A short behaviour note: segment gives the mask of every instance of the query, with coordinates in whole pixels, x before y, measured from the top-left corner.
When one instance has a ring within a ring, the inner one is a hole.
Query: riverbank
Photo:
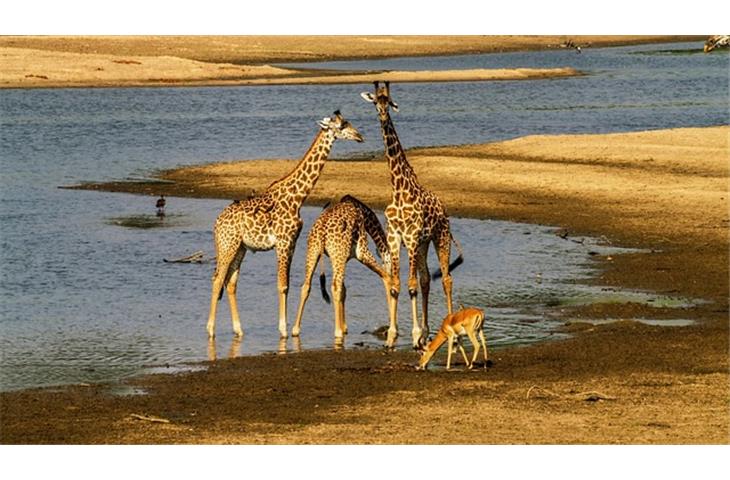
[[[454,55],[525,50],[558,49],[570,42],[583,48],[680,41],[697,41],[700,50],[703,37],[691,36],[445,36],[328,36],[170,37],[108,37],[0,36],[0,88],[101,87],[265,85],[294,84],[366,83],[382,79],[383,72],[352,72],[335,70],[295,69],[282,68],[270,65],[274,63],[413,56]],[[387,72],[388,79],[401,82],[503,80],[559,77],[581,74],[567,67],[558,69],[514,69],[450,71]]]
[[[2,443],[650,443],[729,443],[728,416],[728,167],[730,126],[599,135],[532,136],[499,143],[409,150],[409,159],[422,182],[442,197],[451,214],[562,226],[567,242],[573,234],[602,237],[615,245],[641,248],[640,252],[609,257],[594,256],[601,272],[596,284],[646,290],[700,301],[686,307],[668,308],[632,303],[611,303],[558,309],[573,338],[526,347],[490,351],[494,366],[472,372],[414,372],[415,353],[350,348],[342,352],[308,352],[292,355],[267,355],[212,362],[205,371],[137,378],[128,383],[147,395],[113,396],[104,384],[1,393]],[[290,169],[297,160],[256,160],[184,168],[160,173],[160,182],[87,185],[83,188],[179,196],[243,198],[263,188]],[[380,158],[329,162],[308,202],[319,204],[348,192],[381,209],[389,197],[387,165]],[[693,325],[677,327],[644,325],[639,319],[690,319]],[[621,320],[596,327],[588,320]],[[156,417],[167,422],[141,420],[131,415]]]
[[[516,80],[553,78],[582,75],[577,70],[570,68],[537,69],[533,68],[505,69],[483,69],[431,71],[348,72],[348,71],[282,68],[268,65],[236,65],[229,63],[209,63],[169,56],[128,56],[93,54],[83,54],[0,47],[0,88],[70,88],[93,87],[104,88],[117,87],[273,85],[369,83],[378,80],[390,80],[398,82]]]

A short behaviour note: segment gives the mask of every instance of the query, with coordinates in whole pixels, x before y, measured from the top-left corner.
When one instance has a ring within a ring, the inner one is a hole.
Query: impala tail
[[[459,254],[457,258],[449,265],[448,269],[448,273],[450,273],[456,268],[464,262],[462,249],[458,241],[451,233],[450,235],[451,239],[454,243],[456,247]],[[440,269],[432,274],[432,279],[434,280],[442,277],[442,273]]]

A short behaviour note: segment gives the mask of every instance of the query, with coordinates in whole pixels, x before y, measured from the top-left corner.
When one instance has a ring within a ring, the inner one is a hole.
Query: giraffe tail
[[[450,235],[451,239],[454,243],[456,247],[459,254],[457,258],[449,265],[448,270],[448,274],[464,262],[463,255],[463,251],[457,239],[451,234]],[[442,277],[442,273],[440,269],[432,274],[432,279],[435,280]]]
[[[319,260],[320,266],[320,288],[322,296],[325,302],[329,304],[332,303],[326,287],[326,276],[324,266],[324,255],[322,255]]]

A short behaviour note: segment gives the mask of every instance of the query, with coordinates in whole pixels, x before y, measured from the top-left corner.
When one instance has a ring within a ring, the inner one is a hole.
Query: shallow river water
[[[114,381],[152,369],[167,370],[207,358],[332,346],[332,312],[314,288],[306,309],[301,341],[279,345],[276,318],[275,254],[270,252],[246,256],[238,294],[245,337],[239,344],[232,339],[227,302],[223,301],[218,316],[218,338],[212,349],[204,332],[213,264],[171,264],[161,261],[203,250],[209,259],[213,252],[211,228],[216,215],[228,202],[169,198],[167,217],[160,222],[155,218],[153,197],[57,189],[78,182],[147,177],[156,170],[180,165],[246,158],[301,157],[316,131],[315,121],[338,108],[366,135],[365,144],[337,143],[334,158],[381,150],[382,146],[374,110],[358,97],[369,85],[263,87],[0,90],[0,266],[0,390],[81,382]],[[584,77],[524,82],[482,82],[403,84],[391,88],[401,110],[394,119],[405,146],[476,143],[541,133],[600,132],[727,124],[728,55],[693,54],[696,45],[676,44],[592,50],[505,54],[324,64],[329,68],[463,68],[511,66],[573,66],[590,74]],[[608,251],[589,238],[582,244],[559,238],[549,227],[454,218],[453,229],[464,247],[467,262],[454,272],[455,302],[485,307],[490,345],[524,344],[555,336],[552,314],[562,304],[614,298],[654,299],[648,293],[603,291],[580,283],[593,274],[591,254]],[[366,332],[388,323],[381,282],[355,261],[348,265],[348,348],[379,347],[382,342]],[[320,209],[304,208],[305,225],[293,264],[289,305],[291,326],[298,301],[306,233]],[[431,322],[433,329],[446,311],[439,283],[432,285]],[[409,343],[410,322],[407,295],[401,295],[400,344]],[[151,228],[127,228],[128,219],[152,220]]]

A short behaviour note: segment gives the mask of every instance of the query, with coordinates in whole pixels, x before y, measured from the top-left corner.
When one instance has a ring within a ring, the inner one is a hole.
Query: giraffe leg
[[[333,305],[335,321],[335,328],[334,333],[335,339],[342,339],[344,335],[345,324],[343,302],[344,302],[344,279],[346,260],[340,255],[335,254],[330,256],[332,267],[333,276],[332,285]]]
[[[421,321],[422,334],[420,342],[424,343],[429,334],[428,315],[428,305],[430,289],[430,274],[427,263],[428,245],[430,244],[426,243],[419,248],[418,255],[419,256],[418,263],[419,269],[418,274],[422,298],[422,323]]]
[[[212,288],[209,315],[206,328],[208,335],[211,339],[215,337],[215,327],[216,313],[219,296],[224,284],[225,277],[225,273],[219,273],[219,269],[217,267],[212,279]],[[224,268],[227,272],[228,265],[223,266],[219,264],[218,267]]]
[[[361,263],[380,277],[383,283],[385,291],[387,305],[390,306],[390,275],[377,261],[368,248],[367,237],[363,227],[363,232],[358,239],[356,250],[356,257]]]
[[[437,236],[434,240],[434,245],[438,257],[440,269],[442,274],[442,283],[447,305],[447,310],[448,314],[453,314],[452,299],[452,278],[449,272],[449,267],[451,240],[451,235],[448,227],[441,228]]]
[[[418,263],[419,261],[417,248],[407,246],[409,260],[408,289],[411,305],[413,323],[412,332],[412,344],[414,348],[418,348],[422,342],[422,330],[418,316],[417,305],[418,287],[417,272],[420,267]]]
[[[342,294],[341,310],[342,326],[343,334],[347,335],[348,331],[346,311],[346,304],[347,288],[343,277]]]
[[[292,336],[297,337],[300,335],[301,329],[301,322],[304,308],[311,290],[311,281],[318,262],[322,254],[322,246],[313,242],[308,244],[308,247],[305,266],[304,282],[301,288],[300,299],[297,315],[294,326],[292,330]]]
[[[292,258],[294,251],[293,243],[284,243],[277,246],[276,250],[278,262],[278,275],[279,313],[279,328],[280,338],[284,339],[288,337],[287,326],[287,297],[289,285],[290,273],[290,267]]]
[[[241,328],[236,296],[238,277],[239,279],[240,266],[246,252],[245,247],[240,247],[229,267],[230,277],[227,282],[226,290],[228,295],[229,305],[231,313],[233,331],[236,337],[240,337],[244,334]]]
[[[389,307],[389,319],[390,323],[386,343],[387,348],[393,348],[398,335],[397,324],[397,314],[398,300],[400,289],[400,237],[389,229],[387,238],[391,259],[390,284],[390,290],[388,299]]]
[[[210,338],[215,338],[215,325],[218,302],[224,288],[231,275],[231,266],[238,254],[240,244],[226,243],[216,238],[216,268],[212,278],[212,284],[210,308],[207,324],[207,333]]]

